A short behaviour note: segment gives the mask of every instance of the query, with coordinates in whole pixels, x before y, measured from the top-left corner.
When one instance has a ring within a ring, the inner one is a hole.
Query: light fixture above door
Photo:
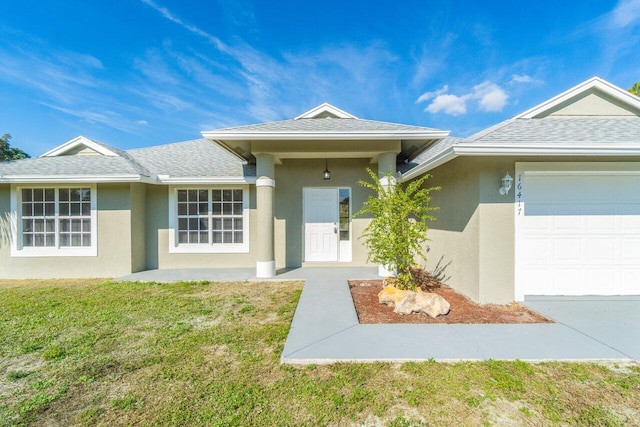
[[[330,180],[331,178],[331,173],[328,169],[328,161],[329,160],[325,159],[325,169],[323,172],[323,179],[326,180]]]

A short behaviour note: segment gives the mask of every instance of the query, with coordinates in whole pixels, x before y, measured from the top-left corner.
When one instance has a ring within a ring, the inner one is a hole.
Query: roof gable
[[[544,102],[514,117],[516,119],[526,118],[524,119],[540,118],[552,116],[582,116],[586,117],[593,116],[640,116],[640,98],[619,87],[612,84],[599,77],[595,76]]]
[[[94,155],[119,156],[119,154],[111,148],[83,136],[78,136],[55,148],[41,155],[40,157],[53,157],[69,155]]]
[[[356,119],[358,118],[347,112],[327,103],[324,103],[296,117],[292,120],[307,119],[330,118],[343,118]]]

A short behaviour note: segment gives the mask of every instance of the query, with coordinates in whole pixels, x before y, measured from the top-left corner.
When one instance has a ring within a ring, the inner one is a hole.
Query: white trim
[[[113,151],[83,136],[79,136],[62,144],[43,154],[38,157],[50,157],[59,156],[81,145],[83,145],[100,154],[107,156],[117,157],[119,155]]]
[[[250,239],[249,230],[250,230],[249,217],[249,196],[250,187],[247,185],[230,185],[172,185],[168,187],[169,227],[169,253],[249,253],[250,249],[249,243]],[[221,189],[241,189],[243,193],[243,243],[239,244],[179,244],[177,240],[177,211],[178,207],[177,200],[177,191],[182,189],[204,189],[208,190]]]
[[[294,120],[303,119],[309,119],[314,118],[323,113],[328,113],[333,115],[339,118],[343,118],[358,119],[349,113],[334,106],[326,102],[314,108],[294,118]]]
[[[542,157],[553,156],[640,156],[640,146],[629,144],[593,144],[585,145],[549,143],[545,144],[500,144],[458,143],[437,154],[425,162],[408,171],[401,176],[403,182],[412,179],[460,156],[538,156]]]
[[[208,139],[228,141],[237,140],[412,140],[435,139],[443,139],[449,135],[449,131],[430,130],[428,131],[374,131],[334,132],[313,132],[291,131],[255,132],[240,131],[234,132],[212,131],[207,131],[201,132],[203,136]]]
[[[244,185],[251,184],[255,184],[256,180],[256,177],[173,177],[169,175],[158,175],[158,181],[163,184],[199,185],[218,185],[231,184],[229,185],[237,184]]]
[[[261,177],[256,180],[255,186],[260,187],[275,187],[275,180],[270,178],[265,177]]]
[[[256,278],[272,278],[276,276],[276,270],[275,261],[256,261]]]
[[[0,176],[0,182],[7,183],[25,184],[38,183],[46,184],[69,183],[96,183],[119,182],[135,182],[156,183],[156,181],[150,178],[132,174],[125,174],[121,175],[104,176],[90,175],[10,175]]]
[[[565,144],[555,143],[533,144],[492,144],[470,143],[463,143],[452,146],[453,150],[456,155],[477,155],[481,156],[492,155],[500,155],[504,156],[513,155],[531,155],[540,156],[573,155],[593,156],[608,155],[622,156],[631,155],[640,155],[640,145],[634,144]]]
[[[595,76],[587,80],[544,102],[533,107],[514,117],[515,118],[533,118],[540,115],[569,100],[591,89],[596,89],[633,108],[640,110],[640,99],[627,91],[597,76]]]
[[[91,192],[91,246],[87,247],[45,247],[41,248],[37,247],[22,247],[21,222],[21,215],[18,214],[21,203],[21,190],[24,188],[33,188],[33,185],[11,185],[10,206],[11,211],[10,215],[12,223],[11,252],[11,257],[62,257],[75,256],[80,257],[97,256],[98,241],[97,188],[95,184],[83,183],[82,186],[90,188]],[[40,185],[39,188],[54,188],[56,189],[65,188],[64,183],[55,185]],[[57,200],[55,210],[57,215],[59,203]],[[56,219],[56,234],[60,233],[59,232],[57,223]]]

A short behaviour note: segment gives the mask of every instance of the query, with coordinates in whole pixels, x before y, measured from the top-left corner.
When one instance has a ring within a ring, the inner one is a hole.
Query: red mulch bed
[[[399,323],[406,324],[509,324],[534,323],[552,323],[552,321],[537,313],[517,303],[512,303],[507,305],[485,304],[478,304],[435,279],[424,272],[420,272],[419,285],[424,291],[433,292],[442,296],[450,303],[450,312],[446,315],[433,318],[423,313],[416,313],[408,315],[402,315],[393,312],[393,307],[381,304],[378,300],[378,294],[383,288],[382,280],[356,280],[348,281],[355,308],[359,319],[359,323],[364,324]]]

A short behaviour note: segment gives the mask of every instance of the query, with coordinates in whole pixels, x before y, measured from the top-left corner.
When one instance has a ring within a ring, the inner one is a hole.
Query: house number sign
[[[516,208],[517,212],[517,216],[521,216],[522,214],[523,207],[522,198],[522,190],[523,186],[522,179],[522,174],[518,174],[517,180],[517,184],[516,189],[517,189],[516,198],[517,203]]]

